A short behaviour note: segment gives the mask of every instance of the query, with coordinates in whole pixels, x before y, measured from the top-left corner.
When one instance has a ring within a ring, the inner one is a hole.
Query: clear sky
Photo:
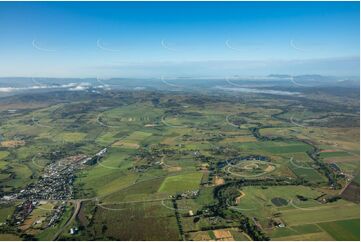
[[[232,75],[264,75],[274,73],[299,74],[359,75],[359,27],[359,2],[86,2],[11,2],[0,2],[0,76],[44,76],[67,77],[120,76],[118,77],[135,76],[143,77],[165,75],[213,76]]]

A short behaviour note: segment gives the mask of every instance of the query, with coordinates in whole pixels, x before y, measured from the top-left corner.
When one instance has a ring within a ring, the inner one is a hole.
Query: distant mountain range
[[[150,89],[159,90],[210,89],[215,87],[228,88],[271,88],[275,90],[278,88],[302,88],[327,87],[337,87],[352,88],[359,87],[360,82],[358,77],[346,77],[324,76],[315,74],[309,75],[299,75],[293,76],[285,74],[271,74],[267,76],[233,76],[221,78],[221,77],[170,77],[152,78],[111,78],[107,79],[93,78],[51,78],[11,77],[4,77],[0,78],[0,95],[7,95],[22,92],[32,91],[33,92],[56,90],[82,91],[86,90],[96,92],[100,90],[119,89],[130,89],[139,90]]]

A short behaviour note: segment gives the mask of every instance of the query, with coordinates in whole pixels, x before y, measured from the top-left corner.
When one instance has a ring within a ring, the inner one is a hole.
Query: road
[[[73,201],[75,204],[75,209],[72,215],[65,224],[62,228],[60,228],[54,236],[53,239],[53,241],[57,240],[59,237],[64,231],[74,220],[78,214],[80,210],[81,206],[81,203],[85,200],[73,200]]]

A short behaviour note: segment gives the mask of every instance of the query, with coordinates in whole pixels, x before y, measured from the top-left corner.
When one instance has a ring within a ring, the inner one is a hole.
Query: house
[[[79,229],[75,227],[70,229],[70,234],[73,235],[77,234],[78,230]]]

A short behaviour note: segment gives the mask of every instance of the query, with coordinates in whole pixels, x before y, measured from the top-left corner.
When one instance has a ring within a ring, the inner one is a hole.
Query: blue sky
[[[0,2],[0,70],[1,76],[38,76],[73,77],[113,76],[146,77],[164,75],[214,76],[235,75],[266,75],[271,73],[345,75],[359,75],[359,2],[87,2],[55,2],[51,3],[39,2]]]

